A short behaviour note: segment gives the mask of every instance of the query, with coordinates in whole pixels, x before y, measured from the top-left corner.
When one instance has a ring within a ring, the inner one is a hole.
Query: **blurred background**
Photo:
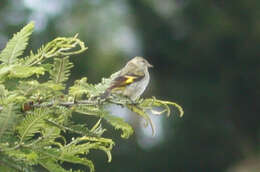
[[[98,83],[101,79],[120,69],[131,57],[142,56],[155,66],[151,71],[151,82],[143,97],[155,96],[160,99],[173,101],[179,103],[184,109],[185,113],[183,118],[178,118],[176,109],[170,118],[151,116],[156,126],[157,132],[155,137],[151,136],[150,128],[144,128],[142,122],[138,123],[133,114],[124,117],[134,126],[136,133],[128,140],[120,139],[120,133],[108,127],[107,137],[111,137],[117,142],[112,154],[114,159],[109,164],[104,153],[99,151],[89,153],[95,164],[97,172],[223,172],[260,172],[260,107],[259,103],[260,87],[260,0],[238,0],[234,1],[214,0],[123,0],[75,0],[71,1],[57,0],[1,0],[0,7],[0,50],[4,47],[9,38],[31,20],[35,21],[36,27],[29,46],[35,51],[41,45],[59,36],[73,36],[78,32],[80,39],[84,41],[89,48],[85,53],[72,58],[75,65],[73,69],[69,84],[72,84],[74,80],[87,76],[90,83]],[[126,110],[116,107],[112,107],[115,114],[127,114]]]

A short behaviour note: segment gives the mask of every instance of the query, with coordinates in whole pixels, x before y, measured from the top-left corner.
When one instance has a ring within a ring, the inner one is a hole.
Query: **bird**
[[[101,97],[105,99],[111,95],[112,94],[120,95],[124,96],[128,98],[132,101],[134,102],[139,99],[141,95],[142,95],[149,83],[150,79],[150,77],[148,69],[149,68],[154,67],[147,60],[142,57],[137,56],[133,58],[129,61],[126,64],[118,73],[119,73],[112,81]]]

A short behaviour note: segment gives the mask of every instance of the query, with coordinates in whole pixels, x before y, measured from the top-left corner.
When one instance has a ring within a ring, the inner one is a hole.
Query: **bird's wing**
[[[136,81],[140,80],[145,76],[143,75],[127,74],[128,75],[119,76],[113,80],[112,85],[111,83],[110,89],[116,88],[119,87],[123,87],[127,85],[129,85]]]
[[[143,71],[142,70],[140,71],[135,65],[129,64],[128,65],[128,66],[122,69],[119,76],[114,79],[110,87],[110,89],[111,89],[119,87],[123,87],[127,85],[129,85],[134,82],[142,79],[145,75]]]

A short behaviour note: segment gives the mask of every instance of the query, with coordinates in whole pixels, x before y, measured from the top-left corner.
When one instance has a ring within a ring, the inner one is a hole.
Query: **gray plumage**
[[[119,75],[112,81],[110,86],[105,92],[103,97],[107,97],[108,96],[112,93],[113,94],[121,94],[121,95],[129,97],[130,99],[134,101],[136,100],[142,95],[146,88],[149,83],[150,79],[148,68],[153,66],[148,62],[148,61],[141,57],[136,57],[132,59],[120,70],[120,71]]]

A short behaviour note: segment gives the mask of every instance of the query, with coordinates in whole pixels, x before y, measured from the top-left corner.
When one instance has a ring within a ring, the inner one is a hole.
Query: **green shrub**
[[[137,104],[132,104],[124,98],[116,97],[111,99],[101,100],[97,98],[108,86],[115,74],[107,79],[103,79],[101,83],[94,85],[87,82],[87,78],[83,78],[75,81],[74,85],[65,90],[70,71],[73,65],[69,60],[70,56],[81,53],[87,50],[83,42],[78,39],[77,35],[73,37],[60,37],[55,39],[38,49],[36,53],[30,52],[29,56],[23,56],[24,51],[28,43],[29,38],[35,25],[32,22],[27,25],[19,32],[12,37],[0,54],[0,160],[0,171],[34,171],[35,166],[41,166],[49,171],[73,171],[64,169],[62,165],[64,162],[83,165],[89,167],[90,171],[94,171],[94,165],[92,161],[88,159],[88,154],[91,149],[101,150],[107,154],[109,163],[112,158],[111,153],[114,143],[112,139],[101,137],[106,129],[102,128],[101,122],[105,121],[112,125],[114,128],[122,131],[121,137],[126,139],[130,137],[134,131],[131,126],[122,119],[109,114],[109,112],[103,107],[108,104],[119,104],[130,109],[143,117],[146,121],[146,125],[151,124],[154,133],[154,127],[147,113],[149,111],[155,114],[160,114],[165,113],[170,116],[170,109],[167,105],[172,105],[179,109],[181,117],[183,113],[182,109],[178,104],[171,102],[158,100],[154,98],[139,100]],[[94,126],[89,127],[87,120],[84,124],[79,124],[72,120],[72,112],[76,114],[91,115],[96,117],[97,121]],[[156,106],[164,109],[160,112],[151,109]],[[68,133],[73,134],[73,138],[68,138]]]

